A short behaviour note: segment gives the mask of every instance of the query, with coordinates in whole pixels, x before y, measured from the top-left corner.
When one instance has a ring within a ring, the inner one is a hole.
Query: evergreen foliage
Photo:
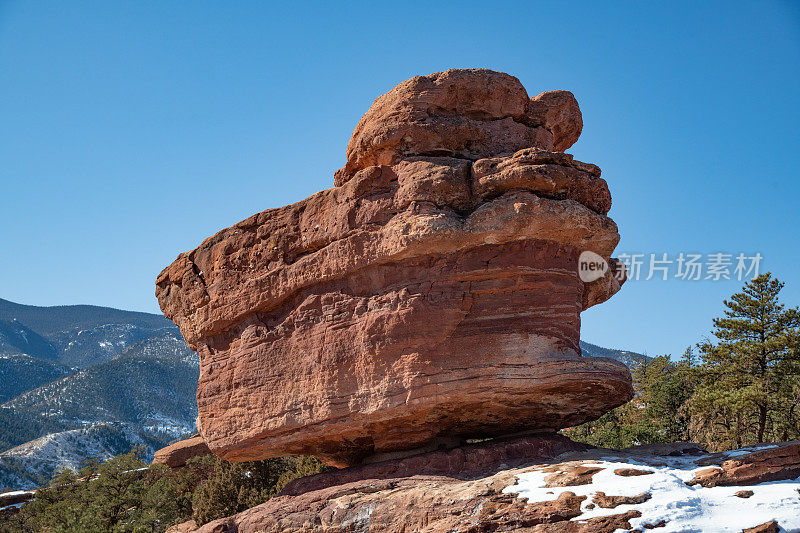
[[[0,357],[0,404],[25,392],[31,390],[65,375],[72,371],[70,367],[46,360],[33,357],[25,354]]]
[[[698,344],[699,358],[688,348],[679,362],[674,362],[667,356],[641,361],[633,370],[636,396],[631,402],[614,410],[595,421],[564,431],[572,438],[595,445],[609,447],[624,447],[640,444],[681,441],[699,442],[712,451],[733,449],[757,443],[800,439],[800,313],[797,308],[787,309],[778,296],[784,284],[767,272],[746,283],[742,290],[724,301],[725,308],[723,316],[714,320],[713,340],[706,340]]]
[[[163,465],[146,465],[143,460],[143,449],[135,448],[130,453],[118,456],[104,463],[93,461],[78,472],[67,470],[57,473],[49,486],[38,490],[35,499],[22,506],[19,513],[0,515],[0,533],[22,532],[151,533],[162,532],[172,525],[194,519],[200,524],[241,511],[265,501],[279,492],[287,482],[298,477],[319,472],[325,468],[316,459],[305,457],[280,458],[246,463],[229,463],[210,456],[191,459],[185,467],[173,470]]]
[[[798,437],[798,402],[800,398],[800,353],[798,349],[800,314],[797,308],[786,309],[779,299],[779,294],[784,284],[767,273],[748,282],[743,289],[724,302],[726,308],[723,317],[715,319],[713,334],[718,341],[707,340],[700,344],[702,363],[698,370],[700,383],[692,401],[694,431],[702,440],[714,443],[715,447],[724,449],[756,443],[794,438]]]

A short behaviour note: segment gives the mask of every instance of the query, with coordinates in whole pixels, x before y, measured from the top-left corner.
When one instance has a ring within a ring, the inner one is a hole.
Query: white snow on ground
[[[20,490],[16,490],[18,491],[12,491],[8,492],[0,493],[0,499],[5,498],[22,495],[27,494],[32,494],[36,491]]]
[[[779,447],[776,445],[766,445],[762,444],[731,451],[723,452],[727,457],[734,457],[746,455],[755,451]]]
[[[611,458],[601,461],[586,461],[585,464],[604,468],[594,475],[592,484],[567,487],[546,487],[545,477],[553,472],[530,471],[518,475],[518,483],[503,490],[508,493],[517,493],[530,502],[551,501],[566,491],[588,496],[581,506],[583,513],[572,521],[580,521],[595,517],[618,514],[637,509],[643,516],[629,520],[633,529],[642,529],[645,524],[656,524],[662,520],[666,521],[665,527],[654,530],[661,532],[741,532],[743,528],[756,526],[775,519],[787,532],[800,532],[800,479],[765,483],[756,485],[706,488],[699,485],[689,486],[684,483],[694,478],[694,472],[708,467],[697,467],[691,458],[660,458],[667,466],[655,467],[635,461],[627,462]],[[653,498],[641,504],[621,505],[612,509],[586,508],[598,490],[609,496],[632,496],[649,492]],[[625,477],[614,474],[614,469],[631,468],[653,470],[655,474]],[[736,497],[735,493],[741,490],[752,490],[755,494],[747,499]]]

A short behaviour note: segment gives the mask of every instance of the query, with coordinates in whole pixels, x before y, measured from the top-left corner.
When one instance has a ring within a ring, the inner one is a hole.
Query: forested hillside
[[[0,356],[0,403],[71,372],[72,368],[52,361],[36,358],[26,354]]]
[[[132,426],[120,423],[98,423],[85,428],[52,433],[0,453],[0,490],[4,488],[33,488],[47,484],[56,472],[65,469],[80,470],[89,460],[107,460],[115,456],[127,453],[135,447],[139,446],[144,458],[152,457],[153,452],[164,445],[164,441],[152,437]]]
[[[0,406],[1,410],[12,410],[20,420],[40,417],[72,428],[99,422],[122,422],[134,425],[152,434],[165,433],[172,439],[193,429],[196,416],[196,405],[194,394],[199,373],[197,357],[177,334],[171,331],[135,344],[110,361],[70,374],[10,400]]]
[[[0,484],[22,488],[35,486],[61,466],[66,465],[76,468],[84,458],[109,457],[129,451],[133,444],[143,445],[148,454],[171,441],[193,431],[197,414],[195,392],[199,372],[198,359],[174,329],[132,345],[112,360],[59,377],[37,388],[10,399],[0,406]],[[118,435],[111,440],[108,435]]]

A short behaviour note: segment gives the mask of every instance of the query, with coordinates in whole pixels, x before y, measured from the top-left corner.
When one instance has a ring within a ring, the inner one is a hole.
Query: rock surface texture
[[[154,456],[153,463],[158,464],[163,464],[172,468],[178,468],[184,466],[189,459],[209,455],[211,452],[202,438],[198,434],[191,437],[174,443],[155,452]]]
[[[632,397],[630,375],[624,364],[605,358],[581,358],[579,344],[580,312],[613,296],[624,279],[624,268],[610,257],[620,238],[615,224],[607,215],[612,199],[598,167],[577,161],[563,152],[577,140],[583,125],[576,99],[567,91],[552,91],[530,98],[516,77],[487,70],[452,70],[407,80],[377,99],[359,122],[348,145],[346,166],[335,173],[335,186],[295,204],[261,212],[207,239],[195,250],[182,254],[158,276],[156,293],[163,312],[176,323],[201,360],[198,390],[199,432],[211,450],[224,459],[242,461],[294,454],[313,455],[334,466],[356,465],[369,456],[458,444],[461,440],[535,431],[551,431],[594,419]],[[608,261],[609,268],[601,278],[585,283],[578,274],[578,257],[588,250]]]
[[[752,479],[746,486],[753,495],[745,500],[737,496],[742,487],[706,487],[686,484],[705,461],[721,462],[697,446],[684,444],[636,447],[624,450],[594,449],[556,436],[507,439],[422,454],[414,457],[348,468],[295,480],[280,495],[247,511],[200,526],[190,522],[173,527],[172,532],[232,533],[279,532],[283,533],[360,531],[376,533],[414,532],[435,533],[524,531],[546,533],[598,533],[619,531],[710,532],[773,531],[800,531],[800,481],[789,480],[800,463],[800,456],[794,455],[794,461],[776,460],[784,467],[783,481],[765,482]],[[741,465],[764,463],[763,448],[729,452]],[[794,453],[789,444],[770,448],[773,457],[790,457]],[[554,480],[572,479],[567,486]]]

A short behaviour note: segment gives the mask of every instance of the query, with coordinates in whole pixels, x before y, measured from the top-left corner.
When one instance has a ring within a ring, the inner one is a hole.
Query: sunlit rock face
[[[261,212],[212,236],[191,252],[182,254],[158,276],[156,293],[162,309],[201,357],[201,373],[198,387],[199,431],[212,452],[235,462],[296,454],[314,455],[335,466],[353,465],[372,455],[526,431],[555,430],[594,419],[633,396],[628,368],[612,359],[580,357],[580,311],[613,296],[624,279],[624,268],[610,257],[620,238],[615,224],[607,215],[612,199],[598,168],[562,152],[578,139],[583,124],[576,99],[567,91],[545,92],[531,99],[516,77],[487,70],[452,70],[407,80],[376,100],[358,124],[347,148],[347,165],[335,173],[335,186],[290,206]],[[606,275],[586,284],[578,274],[578,256],[588,250],[609,261]]]

